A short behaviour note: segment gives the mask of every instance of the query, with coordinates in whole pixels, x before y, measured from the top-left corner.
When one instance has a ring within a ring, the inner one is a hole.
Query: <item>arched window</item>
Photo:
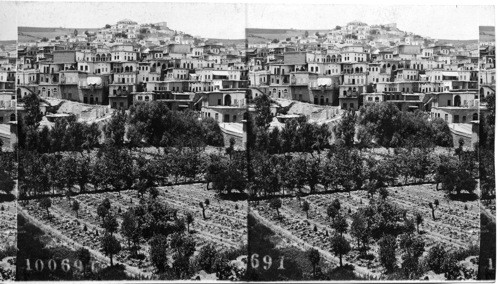
[[[230,106],[231,104],[231,97],[229,94],[225,96],[224,99],[224,105],[226,106]]]
[[[461,105],[460,96],[456,95],[454,98],[454,106],[459,106]]]
[[[478,113],[474,113],[472,117],[472,120],[477,121],[478,119]]]

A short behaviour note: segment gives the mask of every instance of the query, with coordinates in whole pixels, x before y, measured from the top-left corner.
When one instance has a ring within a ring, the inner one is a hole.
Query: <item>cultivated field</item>
[[[0,204],[0,250],[1,254],[0,259],[0,281],[5,280],[13,280],[15,273],[15,256],[7,252],[11,249],[8,249],[16,246],[17,225],[16,208],[15,202],[4,202]]]
[[[338,260],[330,250],[330,237],[334,235],[334,230],[327,214],[327,207],[334,199],[339,198],[341,205],[341,214],[347,217],[349,228],[352,221],[352,215],[358,208],[367,206],[369,202],[369,196],[364,190],[350,193],[338,193],[326,195],[322,194],[310,195],[302,199],[307,200],[310,206],[308,220],[306,214],[301,210],[300,201],[295,198],[282,199],[282,206],[280,210],[281,219],[277,218],[277,210],[270,208],[265,200],[251,207],[251,212],[260,221],[281,236],[283,240],[279,246],[285,247],[290,246],[298,247],[304,250],[314,247],[319,250],[324,260],[338,264]],[[426,251],[436,244],[442,244],[448,249],[466,249],[470,246],[479,244],[480,219],[478,201],[470,201],[466,202],[449,200],[443,191],[435,191],[435,185],[414,185],[416,186],[393,187],[388,189],[389,193],[388,200],[395,203],[401,208],[408,210],[408,217],[413,217],[418,211],[425,218],[420,228],[420,235],[424,238]],[[344,262],[354,265],[357,274],[365,277],[369,274],[378,277],[385,271],[378,260],[378,245],[371,240],[369,254],[375,256],[372,260],[359,258],[360,254],[356,249],[356,240],[350,235],[349,230],[345,236],[351,245],[352,249],[348,255],[344,257]],[[436,220],[432,218],[429,202],[434,202],[435,199],[439,200],[439,206],[435,212]]]
[[[160,203],[165,204],[174,209],[178,209],[178,217],[184,217],[186,213],[191,212],[195,220],[190,226],[190,231],[196,242],[197,250],[209,243],[214,244],[219,251],[234,248],[238,248],[245,244],[247,238],[246,223],[247,205],[245,201],[228,201],[219,199],[214,192],[206,190],[206,184],[191,184],[178,186],[160,187],[157,199]],[[40,208],[36,200],[28,201],[20,207],[30,217],[31,221],[39,224],[42,229],[60,241],[66,246],[72,248],[85,247],[89,249],[94,258],[107,263],[107,259],[100,250],[99,237],[104,234],[104,230],[101,226],[100,218],[97,214],[97,206],[107,197],[111,203],[111,212],[116,214],[119,223],[123,222],[120,212],[125,213],[128,208],[135,207],[141,203],[136,191],[128,191],[93,194],[83,194],[70,198],[78,201],[80,205],[77,219],[76,212],[71,210],[71,202],[66,198],[52,198],[52,205],[49,210],[52,217],[48,220],[45,209]],[[122,250],[115,258],[115,262],[124,264],[128,273],[136,276],[149,277],[153,274],[154,269],[149,259],[149,245],[142,241],[138,253],[147,256],[142,260],[129,257],[129,253],[126,249],[127,240],[117,232],[116,237],[122,245]],[[199,203],[204,201],[209,198],[210,205],[206,207],[206,219],[203,218]]]

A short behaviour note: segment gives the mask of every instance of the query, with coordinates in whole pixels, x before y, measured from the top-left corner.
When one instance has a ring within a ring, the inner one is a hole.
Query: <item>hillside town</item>
[[[473,133],[477,125],[480,109],[484,110],[484,93],[477,94],[478,86],[478,64],[479,56],[476,42],[455,46],[451,44],[441,44],[435,40],[399,30],[396,24],[378,25],[370,25],[355,21],[323,33],[310,34],[306,32],[302,35],[253,44],[247,54],[248,59],[250,87],[255,94],[264,93],[275,99],[284,99],[324,106],[333,106],[339,108],[339,112],[351,109],[358,110],[361,106],[382,102],[393,102],[402,111],[420,110],[429,113],[433,117],[443,118],[449,125],[455,136],[465,138],[469,147],[478,139]],[[494,75],[488,79],[494,80]]]
[[[105,105],[112,109],[127,109],[136,102],[157,100],[166,102],[171,109],[192,109],[198,111],[201,117],[212,117],[221,124],[222,130],[242,138],[244,114],[246,109],[245,90],[249,87],[253,97],[266,93],[274,99],[296,102],[333,107],[322,119],[327,120],[339,115],[342,111],[352,109],[357,110],[364,105],[385,101],[394,103],[403,111],[421,110],[444,119],[457,137],[465,138],[468,146],[472,146],[477,136],[473,134],[484,94],[478,95],[478,73],[477,66],[479,58],[477,43],[456,45],[439,43],[435,40],[399,30],[396,24],[370,25],[355,21],[343,26],[338,26],[327,32],[295,36],[280,40],[274,39],[264,43],[249,43],[247,48],[242,44],[226,44],[193,36],[169,29],[166,22],[151,24],[139,24],[131,20],[124,20],[91,32],[77,32],[21,43],[18,52],[17,95],[20,99],[30,93],[37,93],[43,98],[53,98],[93,105]],[[312,113],[296,113],[308,116]]]
[[[19,72],[16,73],[17,97],[22,98],[31,93],[35,93],[42,98],[72,101],[90,105],[104,105],[112,109],[127,109],[134,103],[144,101],[163,101],[173,110],[191,109],[199,112],[201,117],[211,117],[220,123],[223,130],[236,138],[241,145],[243,115],[246,109],[245,96],[245,89],[248,85],[243,40],[240,45],[222,43],[204,39],[169,29],[166,22],[151,24],[139,24],[130,20],[123,20],[95,32],[73,33],[19,44],[18,57]],[[95,119],[104,117],[111,112],[105,111],[97,111]]]

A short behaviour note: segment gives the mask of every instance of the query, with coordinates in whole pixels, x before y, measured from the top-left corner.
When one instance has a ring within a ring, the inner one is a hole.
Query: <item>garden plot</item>
[[[479,201],[464,202],[447,199],[445,192],[435,190],[435,185],[410,186],[389,188],[389,201],[393,202],[402,208],[408,210],[408,216],[412,217],[418,212],[425,218],[420,228],[421,234],[426,244],[426,250],[436,244],[442,244],[449,249],[456,249],[467,248],[472,244],[479,244]],[[350,228],[352,214],[359,208],[369,205],[369,197],[367,193],[362,191],[347,193],[342,193],[310,195],[300,200],[307,200],[310,206],[306,220],[306,213],[301,209],[300,202],[297,198],[290,198],[282,199],[282,206],[280,210],[280,219],[278,219],[276,210],[270,208],[267,202],[261,202],[257,205],[252,206],[252,210],[274,225],[299,238],[301,242],[330,252],[330,238],[335,232],[326,213],[328,205],[336,198],[340,199],[341,207],[340,213],[346,217]],[[357,244],[348,231],[344,236],[350,242],[352,250],[345,258],[346,262],[368,268],[372,274],[381,273],[383,270],[376,257],[372,260],[360,258],[357,249]],[[436,199],[440,202],[435,211],[436,220],[432,220],[431,209],[428,204]],[[377,256],[378,246],[372,239],[368,253]],[[373,198],[379,198],[376,194]]]
[[[206,184],[193,184],[159,188],[158,201],[180,211],[178,217],[184,217],[187,212],[192,212],[195,221],[190,225],[191,235],[195,240],[198,249],[207,244],[213,244],[219,250],[234,248],[246,243],[247,232],[246,227],[246,219],[247,207],[245,201],[234,202],[219,199],[213,191],[206,191]],[[49,210],[51,218],[47,219],[47,212],[39,207],[36,200],[23,202],[22,208],[32,218],[46,225],[59,234],[75,243],[69,245],[83,246],[96,252],[100,252],[100,245],[99,238],[104,234],[104,230],[101,226],[101,219],[97,213],[97,208],[105,198],[109,198],[111,205],[111,212],[117,216],[117,220],[120,225],[123,220],[119,212],[124,213],[130,208],[139,205],[140,200],[136,191],[129,190],[120,192],[111,192],[95,194],[84,194],[69,198],[52,198],[52,205]],[[138,253],[147,256],[142,260],[131,258],[127,249],[127,241],[118,231],[115,236],[123,246],[120,253],[114,257],[116,261],[134,269],[143,275],[150,275],[155,271],[149,260],[149,245],[142,240]],[[204,202],[209,199],[210,204],[204,208],[207,219],[203,219],[200,202]],[[71,204],[75,200],[79,202],[78,219],[76,212],[72,210]]]

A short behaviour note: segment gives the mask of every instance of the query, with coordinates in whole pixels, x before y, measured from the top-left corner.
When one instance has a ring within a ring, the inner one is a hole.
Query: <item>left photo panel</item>
[[[19,185],[17,255],[17,281],[60,280],[241,280],[246,271],[247,239],[246,163],[244,126],[246,107],[245,6],[236,4],[126,3],[54,3],[18,2],[17,7],[17,74],[15,92],[19,103],[18,127]]]
[[[16,270],[17,209],[16,208],[17,184],[17,158],[15,150],[17,143],[17,107],[15,89],[17,46],[17,33],[15,4],[11,2],[0,2],[0,281],[10,281],[15,280]]]

